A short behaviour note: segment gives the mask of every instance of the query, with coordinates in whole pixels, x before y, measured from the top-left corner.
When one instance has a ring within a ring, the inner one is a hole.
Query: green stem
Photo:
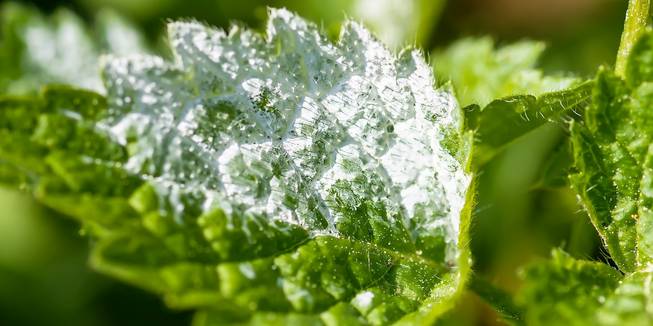
[[[633,46],[645,29],[648,23],[651,0],[630,0],[627,11],[622,35],[617,57],[615,68],[616,74],[623,77],[625,74],[627,60]]]

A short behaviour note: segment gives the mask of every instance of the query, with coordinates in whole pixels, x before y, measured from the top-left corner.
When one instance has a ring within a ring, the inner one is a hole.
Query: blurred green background
[[[61,7],[70,9],[89,21],[98,10],[108,7],[125,16],[144,31],[153,47],[163,48],[162,30],[168,19],[189,18],[224,27],[233,21],[241,21],[258,28],[264,26],[266,6],[286,7],[320,24],[332,35],[337,35],[338,24],[346,16],[366,22],[386,42],[395,48],[416,44],[428,53],[445,48],[460,37],[490,35],[499,46],[523,39],[543,40],[548,46],[537,65],[546,73],[589,77],[600,64],[610,64],[614,61],[627,1],[611,0],[411,0],[237,0],[40,0],[25,1],[47,13]],[[88,242],[79,232],[75,223],[35,204],[28,196],[0,188],[0,325],[189,325],[190,313],[170,311],[154,296],[93,272],[86,265]],[[479,179],[479,201],[474,215],[471,237],[475,272],[511,292],[519,288],[519,268],[533,259],[548,256],[551,248],[561,247],[576,257],[606,260],[596,234],[570,189],[541,184],[541,176],[564,137],[564,129],[559,122],[550,124],[520,139],[482,168]],[[465,299],[442,323],[457,325],[491,325],[500,323],[494,313],[473,294],[468,294]]]

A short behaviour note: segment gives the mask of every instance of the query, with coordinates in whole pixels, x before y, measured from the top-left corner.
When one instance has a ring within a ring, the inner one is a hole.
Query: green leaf
[[[591,105],[586,108],[584,122],[572,121],[571,134],[575,171],[570,177],[571,184],[577,192],[612,259],[623,274],[623,278],[607,265],[573,260],[567,256],[561,264],[560,254],[554,253],[553,261],[531,267],[526,273],[526,286],[523,292],[523,303],[527,307],[529,322],[540,324],[562,321],[566,324],[629,325],[648,325],[653,321],[651,283],[653,276],[651,269],[653,251],[651,208],[653,204],[653,129],[653,114],[650,109],[653,104],[653,80],[648,68],[653,60],[653,32],[647,31],[633,47],[628,61],[624,80],[605,68],[599,71],[594,86]],[[552,304],[542,306],[543,298]]]
[[[636,272],[624,277],[615,290],[607,299],[598,312],[598,318],[600,323],[604,325],[650,325],[653,320],[653,314],[650,309],[653,305],[653,291],[650,284],[653,280],[653,273],[649,270]]]
[[[548,123],[554,123],[565,124],[567,120],[576,118],[588,104],[592,87],[592,82],[585,82],[573,88],[556,92],[547,93],[537,97],[530,95],[521,95],[495,100],[480,110],[478,106],[470,106],[465,109],[465,129],[474,130],[474,138],[472,152],[472,166],[481,167],[515,140],[536,129]]]
[[[82,20],[70,11],[62,9],[58,10],[50,17],[45,17],[34,8],[10,2],[0,5],[0,93],[22,94],[33,93],[44,84],[51,83],[67,84],[103,92],[98,63],[100,55],[111,53],[125,55],[130,53],[145,52],[144,42],[140,34],[126,21],[112,12],[102,11],[98,14],[94,28],[87,27]]]
[[[554,250],[550,261],[533,263],[525,269],[523,275],[525,285],[517,297],[527,312],[525,321],[530,325],[545,325],[562,323],[570,325],[649,325],[653,319],[650,308],[653,303],[653,295],[650,285],[653,279],[653,274],[648,268],[623,276],[617,271],[602,263],[578,260],[559,250]]]
[[[637,233],[638,225],[646,229],[649,207],[648,196],[644,191],[648,180],[645,176],[645,165],[648,161],[649,145],[653,139],[653,133],[650,128],[653,122],[653,116],[648,108],[653,104],[653,84],[645,82],[635,87],[631,87],[607,70],[601,70],[598,75],[593,95],[592,105],[586,111],[585,124],[576,123],[572,125],[572,140],[577,173],[571,176],[572,184],[582,199],[593,223],[602,237],[612,257],[622,271],[633,272],[638,265],[649,261],[651,256],[644,245],[637,251],[638,237]],[[644,235],[640,235],[645,242],[648,237]]]
[[[579,83],[578,79],[570,78],[545,76],[533,67],[545,46],[541,43],[524,41],[496,49],[490,38],[460,40],[441,52],[436,52],[434,56],[435,69],[439,75],[450,78],[459,101],[467,106],[465,110],[465,130],[474,130],[474,137],[471,162],[474,169],[479,169],[514,141],[532,131],[548,123],[566,124],[566,120],[579,117],[582,110],[588,103],[591,90],[591,82]]]
[[[490,37],[470,38],[457,41],[444,50],[435,53],[433,61],[436,72],[445,81],[452,80],[458,98],[462,106],[467,106],[473,104],[483,107],[498,98],[521,94],[526,94],[537,96],[544,93],[557,91],[569,88],[577,81],[573,78],[554,76],[544,76],[542,72],[534,68],[545,47],[542,42],[524,41],[496,48]]]
[[[199,309],[196,324],[322,324],[355,323],[372,325],[430,323],[451,306],[462,290],[470,267],[467,234],[472,194],[470,176],[464,171],[466,135],[459,135],[461,116],[452,94],[435,88],[430,68],[418,51],[407,50],[395,56],[357,23],[345,23],[338,43],[332,43],[312,24],[284,10],[271,10],[265,37],[237,25],[227,32],[189,21],[169,24],[169,40],[175,56],[172,62],[146,55],[107,59],[103,69],[107,98],[88,92],[57,88],[46,90],[40,99],[5,98],[0,103],[2,140],[0,159],[8,182],[30,189],[40,201],[83,222],[86,232],[96,239],[91,260],[94,268],[162,295],[171,307]]]
[[[551,260],[532,264],[523,271],[524,285],[517,298],[526,311],[525,320],[528,325],[549,325],[553,324],[580,325],[597,324],[596,312],[619,285],[622,274],[603,263],[577,260],[560,250],[553,250]]]
[[[595,226],[604,240],[610,254],[623,272],[631,272],[647,266],[653,259],[652,241],[650,236],[651,224],[651,209],[653,202],[651,167],[653,165],[650,145],[653,140],[653,115],[650,108],[653,103],[653,74],[649,72],[653,57],[653,32],[648,30],[634,46],[627,64],[625,81],[604,69],[599,72],[593,94],[592,104],[587,110],[586,125],[576,124],[572,129],[575,163],[578,173],[572,175],[572,183],[585,205]]]

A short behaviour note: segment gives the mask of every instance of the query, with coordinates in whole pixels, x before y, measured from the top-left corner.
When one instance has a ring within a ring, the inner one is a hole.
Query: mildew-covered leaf
[[[450,306],[464,286],[469,267],[467,241],[471,177],[464,171],[467,137],[459,133],[461,118],[456,101],[449,92],[435,89],[431,71],[418,50],[392,54],[360,25],[347,21],[336,44],[321,35],[316,26],[284,10],[271,10],[265,36],[236,25],[226,32],[188,21],[169,24],[169,41],[175,54],[173,63],[154,56],[111,57],[105,60],[103,74],[108,97],[64,89],[49,89],[40,100],[4,99],[0,104],[7,119],[0,130],[12,138],[1,146],[0,159],[6,171],[20,171],[19,178],[4,178],[30,188],[41,201],[82,221],[88,233],[97,239],[91,262],[99,270],[161,294],[172,307],[199,309],[197,324],[357,324],[429,323]]]

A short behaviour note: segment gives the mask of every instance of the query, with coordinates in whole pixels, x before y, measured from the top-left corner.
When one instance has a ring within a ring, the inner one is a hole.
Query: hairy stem
[[[648,23],[651,0],[630,0],[627,11],[624,26],[615,66],[615,71],[617,75],[624,76],[626,68],[627,58],[633,46],[645,29]]]

